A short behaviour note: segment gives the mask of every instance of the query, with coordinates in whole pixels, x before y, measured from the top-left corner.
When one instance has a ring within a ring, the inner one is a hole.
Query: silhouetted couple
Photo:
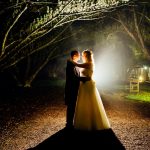
[[[93,79],[94,62],[93,55],[92,51],[88,50],[84,50],[82,53],[82,63],[77,63],[80,59],[80,53],[76,50],[71,52],[71,58],[67,60],[66,74],[65,95],[65,104],[67,105],[66,120],[66,128],[70,129],[75,128],[73,129],[86,130],[99,130],[108,129],[110,128],[110,124],[105,111],[101,98],[98,91],[96,87],[95,81]]]

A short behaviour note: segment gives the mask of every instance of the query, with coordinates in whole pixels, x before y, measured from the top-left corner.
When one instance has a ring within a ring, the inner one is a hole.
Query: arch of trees
[[[144,1],[140,2],[135,0],[75,0],[77,1],[69,0],[56,0],[46,1],[38,0],[40,1],[24,0],[16,0],[8,2],[1,3],[2,8],[0,12],[1,20],[1,34],[0,63],[0,72],[9,72],[13,76],[19,86],[30,87],[32,82],[38,74],[49,61],[68,53],[66,50],[62,52],[58,45],[61,41],[64,41],[76,33],[67,32],[71,24],[76,21],[97,20],[112,20],[116,23],[120,30],[129,36],[135,45],[131,47],[132,52],[133,51],[142,58],[150,61],[149,43],[150,37],[148,34],[150,29],[148,27],[150,23],[149,8],[150,5],[148,1]]]

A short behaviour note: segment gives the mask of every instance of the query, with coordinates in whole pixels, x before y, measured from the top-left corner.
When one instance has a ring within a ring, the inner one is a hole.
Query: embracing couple
[[[92,78],[94,69],[94,63],[93,54],[91,50],[84,50],[82,53],[82,63],[77,63],[80,59],[80,53],[75,50],[71,52],[71,58],[67,60],[66,74],[65,95],[65,104],[67,105],[66,118],[66,128],[72,129],[87,130],[99,130],[108,129],[110,128],[110,124],[105,111],[101,98],[95,84],[95,82]]]

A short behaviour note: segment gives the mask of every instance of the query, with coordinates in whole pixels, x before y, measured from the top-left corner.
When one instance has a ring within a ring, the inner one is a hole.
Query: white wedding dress
[[[110,124],[105,111],[100,95],[96,87],[95,81],[93,80],[88,81],[84,82],[86,83],[80,82],[78,97],[76,105],[74,121],[74,125],[75,129],[84,130],[99,130],[108,129],[110,128]],[[93,73],[93,71],[92,67],[88,69],[82,69],[82,72],[81,72],[83,76],[88,76],[92,77]]]

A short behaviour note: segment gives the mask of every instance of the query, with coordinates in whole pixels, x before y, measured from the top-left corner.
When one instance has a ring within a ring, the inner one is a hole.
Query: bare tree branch
[[[4,38],[1,51],[0,56],[1,57],[5,52],[5,46],[8,35],[10,31],[16,23],[22,14],[27,10],[27,6],[25,6],[25,7],[19,14],[16,18],[11,26],[10,26],[5,35]]]

